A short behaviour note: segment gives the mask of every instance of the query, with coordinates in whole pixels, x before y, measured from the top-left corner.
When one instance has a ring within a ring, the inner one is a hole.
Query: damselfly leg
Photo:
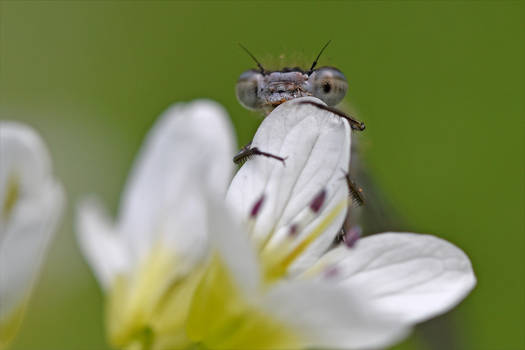
[[[255,156],[262,156],[275,159],[282,162],[284,166],[286,158],[282,157],[266,152],[260,150],[256,147],[252,147],[250,142],[241,149],[239,153],[233,157],[233,161],[235,164],[240,165],[244,164],[248,160]]]

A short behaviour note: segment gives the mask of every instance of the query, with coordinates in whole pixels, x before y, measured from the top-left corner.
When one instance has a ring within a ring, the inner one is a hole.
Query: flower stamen
[[[314,230],[308,234],[308,236],[293,249],[287,257],[287,258],[283,260],[281,265],[285,269],[303,252],[304,252],[309,245],[324,232],[337,216],[347,205],[346,200],[342,200],[331,212],[329,212]]]
[[[294,245],[289,240],[273,245],[271,250],[267,246],[262,257],[265,261],[266,271],[266,277],[269,282],[281,278],[286,272],[289,267],[320,235],[324,233],[329,226],[347,205],[347,200],[343,199],[334,208],[324,215],[320,223],[300,241]],[[311,215],[301,215],[308,220],[299,220],[290,225],[285,228],[288,232],[287,237],[294,238],[301,235],[297,234],[309,223],[316,217],[312,215],[311,205],[306,211]],[[316,208],[320,201],[322,207],[322,202],[321,198],[326,196],[326,191],[322,191],[312,202],[316,202]],[[290,233],[297,231],[294,235]]]
[[[323,188],[314,198],[307,207],[298,213],[291,223],[281,228],[276,232],[269,235],[269,238],[263,247],[264,250],[279,251],[283,252],[283,245],[289,247],[291,243],[286,241],[286,239],[301,237],[300,233],[316,218],[325,201],[327,191]]]
[[[343,241],[348,248],[352,248],[361,236],[362,234],[362,229],[359,225],[352,227],[349,231],[344,233],[343,240]]]

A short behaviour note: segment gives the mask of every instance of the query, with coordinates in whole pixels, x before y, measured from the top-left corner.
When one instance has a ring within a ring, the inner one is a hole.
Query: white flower
[[[6,347],[17,331],[47,248],[55,231],[63,210],[64,198],[63,189],[53,176],[50,157],[43,142],[36,132],[27,126],[18,123],[1,121],[0,126],[0,348]]]
[[[109,294],[109,332],[114,346],[136,349],[166,349],[190,347],[216,349],[282,349],[315,347],[365,349],[388,346],[405,336],[413,324],[448,310],[461,300],[476,283],[469,260],[457,247],[435,237],[411,234],[382,234],[360,240],[354,248],[341,247],[329,249],[346,215],[348,196],[344,175],[349,166],[350,130],[345,120],[303,102],[313,98],[301,98],[280,105],[262,123],[251,146],[287,159],[285,163],[261,156],[250,159],[239,171],[231,183],[225,201],[221,193],[225,189],[230,169],[231,136],[222,111],[208,102],[197,102],[168,113],[150,135],[122,204],[121,221],[112,228],[91,203],[81,207],[79,225],[81,243],[97,275]]]
[[[199,278],[201,266],[207,257],[208,239],[207,214],[207,197],[213,195],[223,198],[233,171],[232,157],[234,153],[233,132],[225,111],[214,102],[203,100],[185,104],[177,104],[166,111],[150,132],[133,169],[122,197],[117,223],[112,223],[96,201],[90,198],[79,205],[77,227],[80,245],[97,278],[108,295],[107,325],[111,343],[117,348],[141,346],[150,342],[150,333],[154,332],[156,346],[178,348],[187,343],[182,327],[192,291]]]

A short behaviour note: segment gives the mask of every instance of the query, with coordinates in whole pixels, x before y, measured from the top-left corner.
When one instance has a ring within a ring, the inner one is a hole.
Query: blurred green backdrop
[[[84,194],[97,192],[115,213],[123,184],[142,139],[160,112],[173,102],[209,96],[226,106],[236,127],[241,145],[249,141],[261,119],[239,106],[234,95],[235,80],[243,70],[254,67],[251,59],[236,46],[241,41],[265,64],[282,54],[310,63],[326,40],[333,39],[320,63],[338,66],[349,79],[350,91],[346,99],[366,125],[366,157],[379,182],[416,231],[434,233],[460,246],[471,257],[479,282],[474,292],[456,309],[448,327],[456,332],[461,349],[521,349],[525,348],[524,177],[523,126],[525,86],[525,10],[523,2],[292,2],[288,3],[206,2],[148,2],[98,1],[86,2],[0,1],[0,118],[24,121],[39,129],[52,151],[57,172],[67,188],[69,205],[65,219],[51,251],[14,350],[91,350],[106,349],[102,324],[102,294],[75,245],[73,218],[75,201]],[[429,349],[417,334],[397,348],[401,349]]]

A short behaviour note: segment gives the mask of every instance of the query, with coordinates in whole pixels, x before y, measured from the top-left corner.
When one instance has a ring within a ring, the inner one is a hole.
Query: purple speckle
[[[329,279],[337,277],[339,273],[339,269],[334,265],[333,265],[329,267],[324,271],[324,277]]]
[[[297,235],[298,231],[298,225],[294,223],[294,224],[291,225],[289,231],[289,236],[293,236],[292,237]]]
[[[310,204],[310,208],[313,212],[317,214],[320,210],[324,203],[326,196],[326,189],[324,189],[320,191],[312,201]]]
[[[255,218],[257,216],[261,209],[265,199],[265,195],[263,194],[257,201],[253,206],[251,210],[250,215],[251,218]]]
[[[348,248],[352,248],[361,236],[362,234],[362,230],[360,226],[354,226],[347,232],[345,234],[343,238],[344,243],[345,243]]]

